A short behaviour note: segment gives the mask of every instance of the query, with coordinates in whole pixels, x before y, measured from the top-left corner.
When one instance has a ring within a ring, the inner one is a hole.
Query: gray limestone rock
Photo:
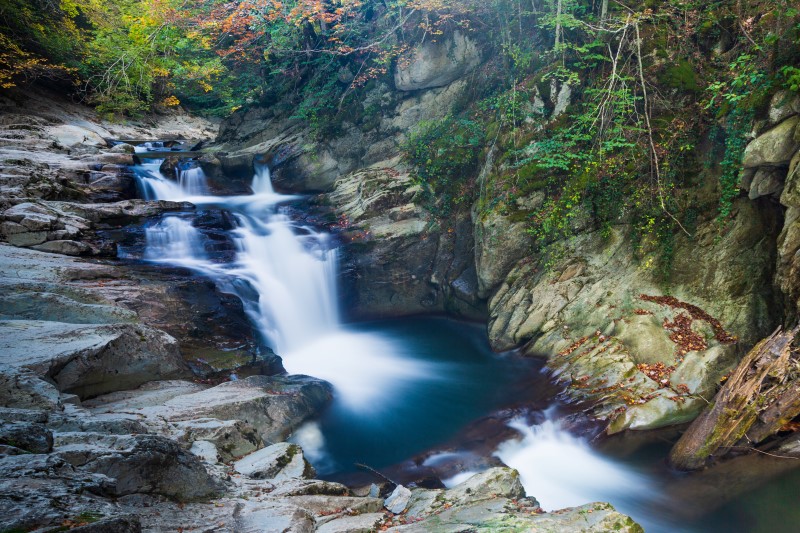
[[[399,61],[394,76],[396,89],[403,91],[410,91],[443,86],[456,80],[480,64],[481,60],[481,52],[476,43],[461,32],[457,31],[450,36],[437,41],[430,39],[414,48],[407,59]]]
[[[313,467],[305,460],[302,449],[296,444],[282,442],[267,447],[253,453],[235,462],[234,469],[238,472],[253,479],[268,479],[281,480],[295,478],[312,478],[315,474]]]
[[[59,390],[76,394],[83,398],[134,387],[151,380],[189,376],[189,372],[179,353],[176,341],[166,333],[145,326],[129,324],[86,325],[39,321],[9,320],[0,322],[0,362],[32,371],[55,382]]]
[[[27,422],[15,422],[0,424],[0,444],[15,447],[30,453],[39,454],[45,454],[51,451],[53,447],[53,434],[43,424]]]

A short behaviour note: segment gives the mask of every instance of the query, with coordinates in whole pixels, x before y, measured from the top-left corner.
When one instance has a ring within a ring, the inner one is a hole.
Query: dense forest
[[[520,213],[531,220],[531,230],[540,244],[553,241],[568,229],[575,205],[588,201],[599,224],[609,224],[622,212],[634,223],[636,244],[661,250],[661,267],[667,275],[676,231],[691,235],[698,211],[710,208],[708,199],[685,193],[703,165],[719,167],[716,209],[722,226],[738,193],[739,165],[750,126],[777,90],[800,91],[800,13],[790,1],[648,2],[497,0],[486,2],[438,0],[384,1],[249,1],[104,0],[36,1],[6,0],[0,12],[0,79],[4,88],[34,82],[53,84],[109,116],[128,117],[180,105],[194,112],[224,117],[244,107],[280,102],[310,124],[320,136],[332,133],[372,84],[388,78],[391,64],[403,61],[410,46],[459,29],[491,51],[469,93],[444,122],[418,124],[404,148],[421,181],[430,185],[436,209],[445,216],[456,203],[476,196],[474,177],[481,151],[488,145],[499,147],[505,161],[503,173],[480,199],[483,204],[513,204],[514,198],[538,189],[548,190],[548,202],[535,213]],[[575,104],[557,120],[543,121],[551,93],[566,84]],[[710,138],[718,147],[711,161],[696,148]]]

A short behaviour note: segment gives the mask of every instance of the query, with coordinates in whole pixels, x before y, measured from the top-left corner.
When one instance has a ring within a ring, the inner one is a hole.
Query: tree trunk
[[[779,328],[769,337],[759,342],[744,358],[715,397],[713,401],[689,427],[670,452],[669,463],[680,470],[695,470],[703,467],[708,459],[719,450],[724,454],[746,436],[755,445],[774,433],[800,412],[800,386],[796,380],[791,379],[788,372],[794,362],[792,358],[792,342],[798,330],[782,333]]]

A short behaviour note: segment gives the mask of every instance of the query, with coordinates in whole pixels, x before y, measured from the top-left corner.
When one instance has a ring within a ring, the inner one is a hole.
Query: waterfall
[[[199,231],[192,226],[191,222],[175,216],[168,216],[155,225],[146,229],[146,242],[145,259],[173,263],[184,264],[204,261],[207,257]]]
[[[201,167],[196,167],[182,168],[176,167],[177,181],[181,191],[186,197],[206,195],[208,191],[207,178]]]
[[[389,382],[396,387],[414,380],[427,379],[434,374],[426,364],[403,355],[395,342],[374,334],[351,332],[340,323],[337,296],[338,252],[329,234],[295,223],[282,204],[298,197],[274,193],[268,166],[257,166],[251,184],[253,195],[221,197],[206,196],[199,169],[189,169],[179,176],[178,182],[166,179],[158,169],[160,161],[134,167],[141,191],[147,191],[149,199],[187,199],[199,207],[220,208],[233,212],[237,226],[230,234],[237,251],[234,261],[225,265],[210,261],[204,249],[202,235],[186,217],[168,216],[146,231],[147,245],[144,258],[151,261],[185,266],[214,279],[239,296],[249,317],[268,346],[281,356],[287,371],[317,376],[332,383],[339,397],[351,410],[376,412],[391,408],[388,402],[377,404],[375,400],[385,395]],[[231,277],[241,282],[230,283]]]

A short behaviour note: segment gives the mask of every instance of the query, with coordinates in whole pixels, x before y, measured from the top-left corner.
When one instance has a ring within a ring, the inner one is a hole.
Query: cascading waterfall
[[[157,163],[153,162],[134,169],[142,189],[150,191],[153,199],[190,200],[200,208],[213,207],[226,209],[234,213],[238,227],[230,233],[238,251],[234,262],[222,266],[209,260],[200,241],[201,235],[188,218],[169,216],[146,231],[147,244],[145,259],[184,266],[218,280],[232,276],[246,282],[258,295],[257,303],[250,301],[246,292],[237,291],[244,303],[246,312],[270,347],[281,356],[287,371],[317,376],[332,383],[342,401],[357,410],[376,410],[374,400],[382,394],[389,381],[399,386],[404,382],[424,378],[428,365],[399,356],[396,344],[380,336],[349,331],[340,324],[337,306],[337,273],[338,254],[329,235],[294,223],[280,204],[297,197],[274,193],[268,166],[257,166],[252,183],[253,195],[224,197],[196,195],[186,180],[176,191],[175,184],[153,169]],[[227,283],[228,288],[236,291],[236,286]],[[392,407],[384,401],[383,409]]]

